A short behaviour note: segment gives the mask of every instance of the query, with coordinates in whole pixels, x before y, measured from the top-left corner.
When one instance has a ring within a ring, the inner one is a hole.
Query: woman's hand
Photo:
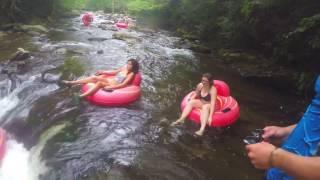
[[[255,168],[262,169],[267,169],[271,167],[271,164],[270,164],[272,160],[271,154],[276,148],[275,146],[269,143],[265,142],[260,142],[262,143],[251,144],[246,146],[247,152],[248,152],[248,156],[251,162],[255,167]]]

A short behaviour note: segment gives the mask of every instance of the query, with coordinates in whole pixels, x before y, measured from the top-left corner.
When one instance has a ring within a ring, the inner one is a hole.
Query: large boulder
[[[18,48],[16,53],[9,59],[10,62],[15,61],[22,61],[29,58],[31,56],[29,51],[27,51],[22,48]]]
[[[0,73],[4,74],[8,74],[8,75],[12,74],[16,74],[21,72],[25,69],[26,65],[26,60],[31,56],[29,51],[27,51],[22,48],[18,48],[18,51],[14,54],[12,56],[9,60],[1,64],[0,71],[1,69]]]
[[[105,30],[118,31],[117,27],[114,27],[116,26],[112,24],[112,25],[105,24],[101,24],[97,26],[99,27],[98,28]]]
[[[0,38],[1,38],[7,35],[8,34],[2,31],[0,31]]]
[[[114,25],[115,23],[115,21],[111,20],[106,20],[100,23],[103,24]]]
[[[131,42],[133,40],[137,41],[141,41],[142,40],[137,34],[126,32],[117,32],[113,34],[112,37],[112,38],[120,40],[129,41]]]
[[[47,33],[48,31],[49,30],[45,27],[41,25],[21,25],[20,28],[24,31],[32,31],[42,33]]]

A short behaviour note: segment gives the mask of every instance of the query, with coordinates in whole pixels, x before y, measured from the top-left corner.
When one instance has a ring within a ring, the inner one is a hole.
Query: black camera
[[[253,144],[261,142],[263,140],[262,136],[264,132],[264,130],[262,129],[256,129],[252,131],[251,132],[252,135],[250,136],[246,136],[243,140],[243,141],[246,145],[251,144]]]

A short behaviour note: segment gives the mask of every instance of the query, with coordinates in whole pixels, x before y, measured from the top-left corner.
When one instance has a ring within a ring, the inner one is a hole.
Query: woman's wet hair
[[[132,58],[133,59],[130,59],[127,61],[132,63],[132,72],[135,74],[139,72],[139,64],[137,60]]]
[[[205,73],[201,76],[207,78],[209,80],[209,84],[212,85],[213,85],[213,79],[214,81],[213,76],[211,73]]]

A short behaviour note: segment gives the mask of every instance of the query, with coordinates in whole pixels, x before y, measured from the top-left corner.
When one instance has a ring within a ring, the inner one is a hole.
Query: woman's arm
[[[199,83],[196,88],[195,93],[194,93],[190,96],[190,100],[197,98],[200,93],[202,86],[202,85],[203,84]]]
[[[114,75],[122,71],[125,67],[126,66],[113,70],[103,70],[97,71],[96,75]]]
[[[125,80],[119,84],[107,86],[104,87],[104,89],[117,89],[122,88],[126,86],[131,82],[135,75],[134,73],[131,73],[127,75]]]
[[[215,105],[217,97],[217,91],[215,87],[212,87],[210,92],[211,96],[210,107],[210,111],[209,118],[212,118],[213,114],[215,110]]]

